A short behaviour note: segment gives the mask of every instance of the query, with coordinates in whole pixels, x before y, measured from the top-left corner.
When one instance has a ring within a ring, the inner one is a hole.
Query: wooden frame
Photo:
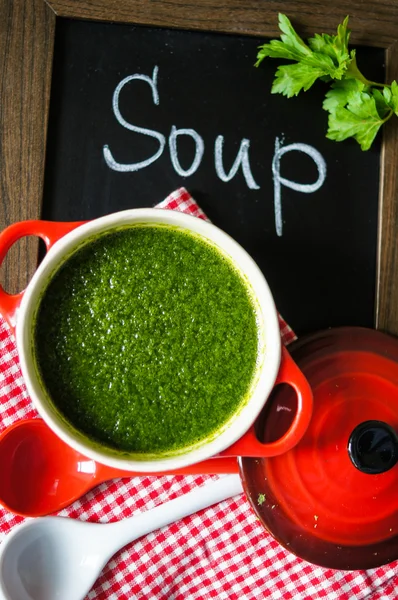
[[[304,37],[317,32],[334,32],[346,14],[350,15],[351,43],[385,48],[387,81],[398,78],[398,2],[375,0],[321,2],[317,0],[223,0],[198,0],[192,3],[181,0],[47,0],[0,0],[0,224],[2,228],[13,222],[39,217],[41,208],[53,53],[56,19],[64,17],[129,23],[185,29],[202,30],[269,37],[278,37],[277,14],[284,11]],[[398,335],[398,249],[396,245],[398,230],[398,119],[391,119],[384,130],[381,157],[379,212],[375,327]],[[36,246],[25,239],[10,253],[3,271],[3,285],[10,291],[23,288],[35,268],[37,257]]]

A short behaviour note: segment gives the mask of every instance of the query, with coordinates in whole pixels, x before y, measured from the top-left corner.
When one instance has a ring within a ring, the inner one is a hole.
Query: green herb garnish
[[[329,112],[327,138],[340,142],[352,136],[359,143],[362,150],[368,150],[380,128],[395,113],[398,117],[398,85],[395,80],[389,85],[367,80],[358,69],[355,50],[348,48],[350,33],[348,26],[348,15],[338,27],[336,35],[316,34],[305,43],[295,31],[287,15],[279,14],[279,27],[282,33],[280,40],[274,40],[259,47],[257,58],[256,67],[267,57],[287,59],[295,62],[290,64],[279,66],[270,92],[283,94],[289,98],[297,95],[301,91],[306,91],[319,79],[330,84],[330,88],[323,103],[323,109]]]

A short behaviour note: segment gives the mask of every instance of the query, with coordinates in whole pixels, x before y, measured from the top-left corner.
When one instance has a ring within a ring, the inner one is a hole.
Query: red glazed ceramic
[[[314,412],[310,425],[300,442],[288,452],[278,457],[253,459],[240,458],[241,475],[246,492],[253,508],[263,525],[284,547],[307,561],[328,568],[356,570],[373,568],[398,559],[398,340],[381,332],[358,328],[342,328],[322,332],[296,342],[290,347],[292,355],[312,386],[314,397]],[[267,405],[266,417],[262,426],[262,437],[270,443],[287,429],[297,402],[287,386],[280,386],[274,392]]]
[[[43,239],[47,248],[47,254],[38,268],[26,290],[19,295],[10,295],[0,288],[0,311],[15,330],[18,351],[23,375],[29,394],[39,413],[50,428],[66,443],[85,456],[114,468],[143,472],[157,472],[183,468],[219,455],[272,456],[288,450],[300,440],[310,421],[312,410],[312,393],[307,381],[281,344],[277,312],[267,282],[257,265],[244,249],[228,235],[210,223],[175,211],[152,209],[134,209],[113,214],[85,223],[54,223],[42,221],[29,221],[13,225],[0,234],[0,264],[13,243],[23,236],[36,235]],[[139,224],[161,224],[189,231],[210,243],[231,261],[246,280],[253,296],[259,330],[258,366],[255,378],[247,400],[217,433],[191,447],[169,456],[128,455],[94,443],[64,419],[54,408],[43,386],[34,364],[34,342],[33,335],[35,314],[41,295],[55,272],[78,247],[101,234],[111,232],[122,227]],[[275,384],[285,382],[293,388],[297,397],[297,408],[290,427],[279,439],[269,443],[259,443],[252,426]]]

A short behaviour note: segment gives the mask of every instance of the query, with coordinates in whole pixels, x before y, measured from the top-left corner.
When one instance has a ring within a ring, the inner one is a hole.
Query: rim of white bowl
[[[279,370],[281,357],[281,340],[277,312],[271,291],[263,274],[251,256],[228,234],[213,224],[193,216],[166,209],[145,208],[121,211],[92,220],[76,228],[58,240],[47,253],[31,280],[24,294],[17,317],[16,338],[21,367],[28,392],[40,415],[54,433],[67,444],[87,457],[109,466],[134,471],[147,472],[166,471],[185,467],[215,456],[240,439],[253,423],[260,412],[273,387]],[[148,459],[135,458],[106,448],[99,450],[99,444],[90,442],[89,438],[72,429],[51,404],[43,391],[33,360],[32,323],[40,296],[51,276],[83,242],[95,235],[129,225],[141,223],[164,224],[187,229],[205,238],[227,255],[244,275],[256,299],[264,354],[252,395],[232,419],[227,428],[214,438],[184,453]]]

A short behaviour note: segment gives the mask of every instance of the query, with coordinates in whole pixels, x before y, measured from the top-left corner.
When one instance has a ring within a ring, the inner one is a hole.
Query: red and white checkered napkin
[[[398,561],[388,566],[370,571],[343,572],[312,566],[286,551],[264,531],[243,495],[234,499],[228,500],[138,540],[121,551],[111,560],[86,600],[145,600],[203,600],[210,599],[247,600],[267,597],[290,599],[388,600],[398,598]],[[215,476],[164,476],[160,477],[135,477],[131,479],[116,480],[99,486],[59,514],[63,516],[104,523],[125,518],[185,493]],[[14,341],[6,323],[0,319],[0,431],[19,419],[36,417],[36,413],[27,394],[21,375]],[[205,215],[186,190],[182,187],[157,206],[182,211],[204,219]],[[0,508],[0,540],[17,524],[24,520]],[[284,321],[280,319],[282,337],[285,345],[294,339],[294,333]]]

